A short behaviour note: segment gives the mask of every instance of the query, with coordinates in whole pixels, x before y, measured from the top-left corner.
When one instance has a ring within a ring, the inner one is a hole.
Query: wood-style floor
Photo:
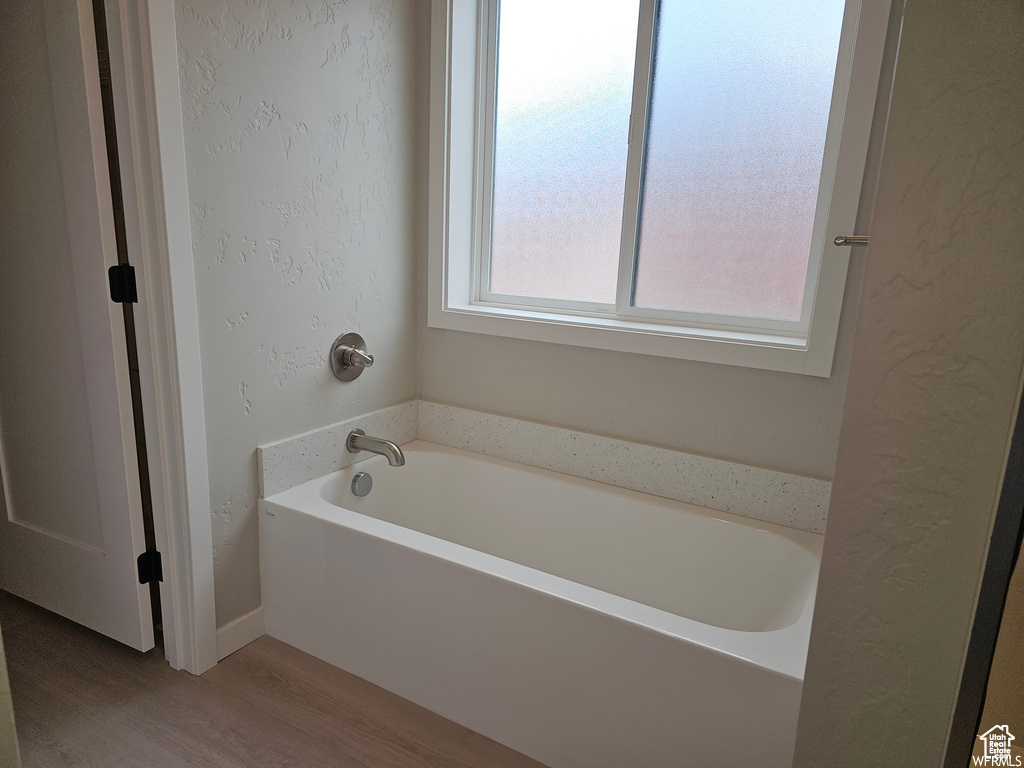
[[[144,655],[0,591],[0,619],[6,651],[22,760],[24,768],[76,767],[157,768],[318,768],[322,766],[357,768],[543,768],[538,763],[465,728],[266,636],[237,652],[200,678],[170,669],[158,648]]]

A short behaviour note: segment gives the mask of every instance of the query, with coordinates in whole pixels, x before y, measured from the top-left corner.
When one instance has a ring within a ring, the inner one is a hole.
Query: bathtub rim
[[[374,456],[259,501],[260,516],[282,510],[303,514],[450,564],[557,599],[563,602],[643,629],[662,634],[799,681],[803,679],[817,584],[817,572],[811,582],[798,619],[785,628],[761,631],[726,629],[682,616],[428,534],[342,507],[325,500],[322,488],[342,475],[361,470],[388,471],[383,458]],[[822,535],[715,510],[468,451],[416,439],[402,446],[406,452],[428,451],[467,457],[544,475],[549,473],[575,484],[594,485],[617,492],[649,498],[652,502],[667,504],[726,525],[736,525],[787,538],[820,560]]]

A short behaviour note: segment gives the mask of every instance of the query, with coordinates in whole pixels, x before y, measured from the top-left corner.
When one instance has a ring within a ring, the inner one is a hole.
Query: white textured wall
[[[1024,9],[1020,0],[907,0],[875,215],[828,523],[805,682],[795,763],[797,767],[941,766],[1017,402],[1024,354]]]
[[[180,0],[176,3],[182,100],[200,320],[213,521],[218,625],[260,606],[254,447],[415,396],[414,283],[421,130],[427,123],[417,95],[426,56],[426,4],[419,0],[323,0],[308,3],[279,0]],[[350,328],[362,332],[377,363],[356,382],[342,385],[332,377],[326,358],[333,337]]]

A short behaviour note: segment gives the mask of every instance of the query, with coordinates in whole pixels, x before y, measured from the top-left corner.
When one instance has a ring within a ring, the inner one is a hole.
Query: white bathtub
[[[379,456],[260,501],[262,591],[267,633],[556,768],[768,768],[790,766],[822,537],[416,440],[404,447],[407,466],[393,469]],[[375,485],[369,496],[357,499],[349,489],[356,471],[370,471]]]

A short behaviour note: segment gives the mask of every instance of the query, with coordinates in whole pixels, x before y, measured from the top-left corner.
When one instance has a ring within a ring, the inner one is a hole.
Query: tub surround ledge
[[[347,436],[354,429],[363,429],[367,434],[386,438],[400,445],[417,440],[417,401],[413,400],[362,415],[276,442],[257,447],[257,460],[260,499],[269,497],[367,458],[372,454],[349,452],[346,447]]]
[[[344,442],[350,430],[357,428],[403,445],[416,439],[491,456],[738,515],[815,533],[823,533],[832,482],[634,442],[422,400],[410,401],[257,448],[261,498],[265,498],[364,459],[368,455],[347,453]]]
[[[628,441],[426,401],[419,401],[418,426],[419,439],[663,497],[816,533],[823,533],[831,486],[831,482],[645,444]]]

